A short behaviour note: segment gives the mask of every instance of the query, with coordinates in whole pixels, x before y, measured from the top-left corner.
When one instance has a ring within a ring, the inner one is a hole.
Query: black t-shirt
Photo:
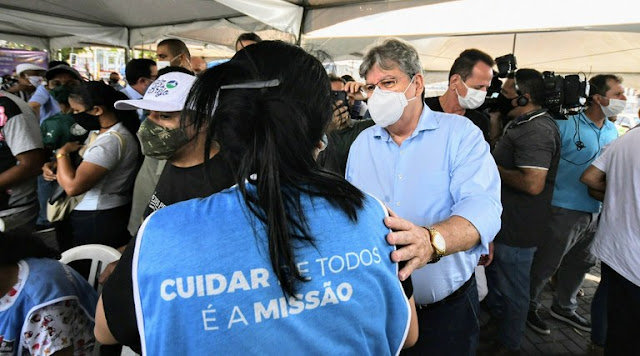
[[[206,164],[202,164],[187,168],[183,168],[174,166],[168,161],[159,179],[155,191],[151,197],[148,205],[143,214],[143,218],[145,218],[155,211],[172,204],[189,199],[206,197],[234,185],[233,176],[222,158],[217,154]]]
[[[328,136],[328,145],[326,149],[318,155],[317,162],[324,168],[340,175],[343,177],[345,176],[346,167],[349,151],[352,144],[361,132],[367,128],[374,125],[373,120],[368,119],[366,120],[353,120],[351,125],[353,126],[331,132]]]
[[[490,144],[490,118],[481,112],[474,110],[470,109],[466,109],[464,116],[470,120],[481,130],[486,141]],[[439,100],[440,96],[434,97],[425,98],[425,104],[433,111],[444,112]]]
[[[544,189],[539,195],[533,196],[527,193],[512,188],[502,182],[501,197],[503,208],[501,229],[494,241],[516,247],[528,247],[539,246],[543,238],[548,235],[546,231],[551,213],[551,201],[560,155],[561,144],[559,131],[556,124],[550,115],[543,110],[539,110],[513,120],[508,126],[504,135],[497,143],[492,153],[497,164],[507,169],[528,168],[548,170]]]

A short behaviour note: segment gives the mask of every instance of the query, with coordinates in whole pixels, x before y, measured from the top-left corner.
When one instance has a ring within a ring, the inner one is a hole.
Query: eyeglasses
[[[387,79],[383,79],[378,82],[374,84],[368,84],[364,86],[364,89],[368,92],[372,92],[374,91],[376,87],[380,87],[382,89],[392,89],[397,83],[397,79],[393,78],[385,78]]]

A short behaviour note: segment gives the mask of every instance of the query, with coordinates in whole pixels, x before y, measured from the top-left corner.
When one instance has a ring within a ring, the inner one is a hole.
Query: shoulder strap
[[[126,148],[126,141],[123,136],[119,132],[115,131],[110,131],[107,133],[114,135],[118,139],[120,146],[121,152],[120,150],[120,155],[119,160],[121,159],[124,153],[124,149]]]

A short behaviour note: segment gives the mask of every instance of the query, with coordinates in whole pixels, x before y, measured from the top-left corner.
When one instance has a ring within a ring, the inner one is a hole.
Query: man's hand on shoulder
[[[390,217],[384,218],[385,225],[393,231],[387,235],[387,242],[397,247],[396,251],[392,252],[391,257],[393,262],[407,261],[406,265],[399,271],[399,278],[403,281],[407,279],[415,269],[421,268],[429,262],[434,256],[434,250],[431,242],[430,235],[427,229],[416,225],[407,220],[398,217],[394,212],[389,209]]]

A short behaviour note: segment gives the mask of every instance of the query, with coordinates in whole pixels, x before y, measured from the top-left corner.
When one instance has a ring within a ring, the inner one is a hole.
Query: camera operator
[[[327,130],[328,144],[325,150],[319,154],[317,161],[321,166],[344,177],[349,151],[352,143],[364,129],[374,125],[374,123],[371,119],[361,120],[354,120],[351,116],[348,103],[342,100],[338,100],[333,103],[333,118]],[[358,83],[354,82],[349,83],[355,93],[347,92],[346,83],[344,79],[333,74],[329,74],[332,93],[339,92],[344,92],[346,100],[348,101],[356,97],[356,94],[361,95]]]
[[[537,311],[540,305],[542,291],[547,281],[557,269],[556,293],[550,311],[551,316],[576,328],[587,332],[591,332],[591,322],[576,313],[577,305],[576,296],[586,273],[595,265],[596,259],[590,252],[602,203],[590,196],[586,185],[579,181],[582,172],[600,155],[602,148],[618,137],[616,126],[606,118],[620,114],[625,107],[626,101],[620,77],[608,74],[594,76],[589,82],[591,91],[586,110],[563,120],[556,121],[561,136],[561,158],[554,187],[550,225],[550,235],[538,249],[532,264],[531,273],[530,308],[527,323],[532,329],[542,334],[549,334],[550,330],[546,323],[538,316]]]
[[[501,198],[503,207],[502,226],[494,241],[493,263],[488,266],[486,272],[489,291],[486,301],[490,309],[491,321],[486,330],[493,329],[497,331],[495,343],[486,344],[491,354],[507,354],[519,350],[524,332],[529,304],[529,274],[536,247],[547,234],[554,183],[560,157],[560,136],[552,116],[542,106],[545,100],[544,81],[541,73],[532,69],[519,69],[507,77],[498,99],[498,108],[510,121],[492,153],[498,167],[502,183]]]
[[[458,58],[454,61],[449,73],[449,85],[447,90],[442,96],[426,98],[425,103],[431,110],[436,111],[461,115],[466,117],[470,120],[481,130],[486,141],[490,143],[490,125],[488,117],[475,109],[479,108],[484,102],[487,94],[487,90],[491,83],[493,76],[493,72],[492,68],[495,64],[494,60],[486,53],[476,49],[467,49],[460,54]]]

